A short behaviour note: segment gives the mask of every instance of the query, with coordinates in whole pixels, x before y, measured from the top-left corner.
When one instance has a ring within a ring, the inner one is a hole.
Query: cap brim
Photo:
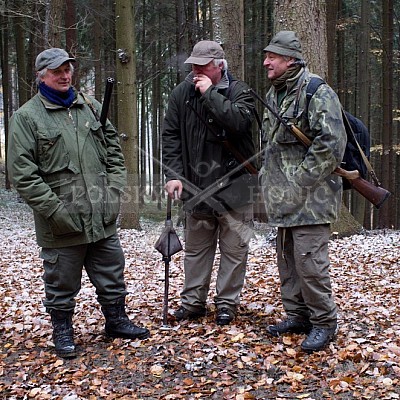
[[[66,57],[61,59],[61,58],[54,61],[46,67],[49,69],[55,69],[57,68],[66,62],[70,61],[74,62],[75,60],[74,58]]]
[[[205,65],[212,61],[215,58],[206,58],[194,57],[190,57],[183,63],[188,64]]]
[[[285,52],[285,50],[277,46],[273,45],[269,45],[262,50],[265,52],[271,52],[276,54],[283,55],[282,52]]]

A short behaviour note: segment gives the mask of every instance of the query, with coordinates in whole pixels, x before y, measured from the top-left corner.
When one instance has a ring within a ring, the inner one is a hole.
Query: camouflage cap
[[[302,59],[302,53],[301,44],[295,32],[291,31],[280,31],[272,38],[268,46],[264,48],[264,52],[270,52],[281,55],[286,56],[292,57],[298,59]]]
[[[38,55],[36,59],[35,65],[36,71],[40,71],[46,68],[51,69],[55,69],[64,63],[68,61],[75,61],[75,59],[69,56],[69,55],[65,50],[58,48],[52,48],[45,50]]]
[[[217,42],[204,40],[197,43],[193,48],[191,55],[184,63],[194,64],[201,65],[205,65],[214,59],[224,59],[225,55],[224,51],[220,45]]]

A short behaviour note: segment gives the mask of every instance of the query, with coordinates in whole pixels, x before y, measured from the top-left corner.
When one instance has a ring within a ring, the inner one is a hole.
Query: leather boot
[[[105,317],[106,321],[105,326],[106,335],[112,338],[137,339],[144,339],[150,336],[150,333],[148,329],[139,327],[133,324],[129,319],[125,311],[125,300],[123,299],[112,305],[102,306],[102,311]]]
[[[301,346],[302,350],[308,353],[312,353],[323,349],[335,338],[337,331],[337,326],[330,328],[313,327],[311,331],[304,341],[302,342]]]
[[[55,347],[56,354],[60,357],[65,358],[74,358],[76,355],[76,348],[74,342],[74,332],[72,324],[72,320],[73,312],[67,312],[54,309],[50,311],[51,320],[53,328],[53,332],[52,336]]]

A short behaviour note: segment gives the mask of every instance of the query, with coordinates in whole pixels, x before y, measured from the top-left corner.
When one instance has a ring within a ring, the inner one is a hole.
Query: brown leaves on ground
[[[30,214],[25,205],[19,204],[12,207],[1,207],[2,240],[0,274],[1,295],[0,324],[1,345],[0,362],[0,398],[9,399],[229,399],[400,399],[400,279],[399,264],[400,232],[371,232],[330,242],[332,282],[336,301],[339,307],[340,329],[337,339],[324,351],[310,355],[303,353],[300,348],[303,335],[286,335],[277,339],[267,336],[265,327],[284,316],[281,307],[273,241],[273,231],[256,229],[249,256],[247,277],[238,319],[227,327],[216,326],[212,296],[215,291],[215,273],[211,284],[208,314],[201,322],[184,322],[178,325],[171,313],[179,304],[179,295],[183,278],[183,252],[174,256],[171,265],[169,299],[170,312],[168,328],[162,326],[162,306],[164,291],[164,263],[153,246],[164,225],[145,224],[144,231],[122,230],[120,234],[126,257],[125,275],[129,293],[127,312],[135,322],[150,329],[153,336],[145,341],[107,340],[103,335],[103,318],[97,303],[94,289],[84,274],[82,289],[78,296],[74,324],[79,356],[72,360],[62,360],[55,356],[51,339],[51,324],[42,304],[43,292],[42,269]]]

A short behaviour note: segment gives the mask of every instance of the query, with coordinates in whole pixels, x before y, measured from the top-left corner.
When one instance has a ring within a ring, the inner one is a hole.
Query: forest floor
[[[103,336],[104,322],[92,288],[85,274],[77,302],[74,324],[79,353],[76,359],[64,360],[56,357],[51,339],[51,324],[42,304],[43,294],[42,269],[35,237],[31,212],[15,193],[0,189],[0,223],[1,227],[0,270],[1,299],[0,306],[0,399],[188,399],[400,399],[400,231],[375,231],[340,239],[333,239],[330,243],[332,285],[339,310],[339,332],[336,340],[323,351],[309,355],[300,350],[302,335],[287,335],[277,338],[266,335],[266,326],[284,317],[279,295],[279,280],[275,262],[274,231],[260,224],[255,228],[250,250],[247,274],[238,317],[232,324],[222,327],[216,325],[212,297],[215,290],[215,273],[212,282],[207,316],[198,322],[176,323],[171,312],[179,306],[179,294],[183,280],[182,251],[173,257],[170,274],[169,307],[170,314],[167,329],[162,324],[162,307],[164,291],[164,265],[153,245],[163,229],[163,222],[142,221],[142,230],[123,230],[119,232],[126,259],[125,277],[129,293],[127,312],[135,322],[151,330],[151,338],[142,341],[108,340]],[[182,227],[177,227],[177,231],[182,239]]]

